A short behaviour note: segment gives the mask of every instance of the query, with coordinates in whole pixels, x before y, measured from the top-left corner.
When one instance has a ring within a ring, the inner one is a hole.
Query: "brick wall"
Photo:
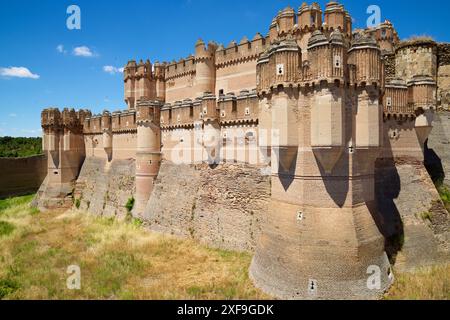
[[[24,158],[0,158],[0,168],[2,169],[2,173],[0,177],[0,198],[4,198],[12,196],[16,196],[36,192],[39,188],[47,174],[47,157],[42,155]]]

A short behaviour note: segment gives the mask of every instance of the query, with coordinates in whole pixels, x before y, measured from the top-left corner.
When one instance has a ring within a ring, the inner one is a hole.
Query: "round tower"
[[[136,98],[135,95],[135,78],[137,69],[137,65],[135,61],[131,60],[132,61],[129,61],[124,69],[124,91],[125,101],[129,109],[134,109],[135,105]]]
[[[373,79],[365,79],[372,87],[366,97],[349,87],[346,60],[348,46],[342,39],[341,32],[332,33],[329,38],[318,30],[311,38],[308,44],[308,62],[312,71],[307,80],[297,81],[297,85],[288,86],[284,83],[274,86],[278,75],[270,77],[272,62],[263,54],[258,62],[260,107],[261,119],[267,119],[259,124],[270,123],[273,129],[278,129],[278,123],[284,118],[277,112],[285,106],[291,111],[287,118],[289,122],[282,125],[278,135],[273,134],[271,143],[272,157],[271,196],[268,213],[250,270],[251,277],[257,286],[271,294],[283,299],[310,299],[375,298],[381,296],[392,280],[389,262],[384,249],[384,241],[371,214],[376,214],[374,187],[374,167],[375,157],[367,157],[376,154],[375,149],[380,147],[379,134],[381,127],[381,108],[378,104],[378,91]],[[291,161],[278,165],[283,153],[275,151],[281,145],[278,141],[290,143],[294,154]],[[353,71],[366,74],[361,68],[376,69],[377,61],[356,61]],[[380,286],[375,288],[368,286],[369,273],[378,270]],[[334,54],[340,55],[342,71],[334,70],[337,66],[333,58]],[[373,131],[366,138],[361,132],[364,124]],[[354,45],[353,51],[364,50]],[[364,148],[374,152],[365,153]],[[270,50],[276,50],[274,44]]]
[[[313,30],[312,29],[320,28],[322,25],[322,11],[319,4],[315,2],[309,6],[304,2],[298,11],[298,27],[302,30],[306,28]]]
[[[213,43],[209,43],[207,47],[206,47],[204,42],[201,39],[197,41],[195,48],[195,65],[196,70],[195,87],[196,96],[202,96],[206,91],[211,93],[215,92],[215,75],[216,71],[215,66],[215,53],[217,49],[217,45]]]
[[[137,106],[136,120],[137,126],[137,142],[136,165],[136,188],[135,207],[132,213],[136,216],[142,216],[152,192],[154,183],[159,171],[161,158],[161,143],[160,114],[161,102],[157,101],[140,101]]]
[[[347,32],[348,20],[348,15],[344,9],[343,5],[333,1],[330,1],[326,6],[324,17],[325,19],[325,23],[328,28],[337,29],[341,30],[343,32]]]
[[[418,76],[413,77],[408,83],[408,95],[409,105],[414,111],[416,115],[416,121],[415,125],[418,138],[422,146],[426,141],[433,128],[433,124],[437,102],[436,95],[436,83],[431,76]]]
[[[286,34],[292,31],[296,22],[296,18],[295,11],[291,7],[287,7],[278,14],[277,18],[279,29],[280,30],[278,30],[280,34]]]

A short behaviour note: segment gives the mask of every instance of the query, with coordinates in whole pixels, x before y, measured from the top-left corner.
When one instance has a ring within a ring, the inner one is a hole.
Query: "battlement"
[[[181,59],[180,61],[167,64],[165,68],[165,80],[168,81],[170,80],[178,77],[182,77],[187,75],[191,75],[195,74],[196,69],[195,64],[195,58],[194,56],[190,56],[185,59]]]
[[[258,104],[259,101],[256,90],[248,91],[250,90],[242,90],[237,97],[232,93],[227,94],[219,97],[218,102],[218,106],[220,113],[220,119],[219,121],[221,125],[230,125],[248,123],[258,123],[258,115],[259,117]]]
[[[132,109],[131,110],[121,111],[116,111],[111,114],[107,111],[104,111],[103,114],[99,114],[89,117],[84,120],[83,130],[84,134],[90,135],[101,134],[105,128],[111,129],[112,133],[121,133],[132,132],[136,131],[137,127],[136,120],[136,110]]]
[[[216,54],[216,58],[215,62],[218,69],[226,67],[231,65],[240,63],[252,60],[256,60],[260,54],[264,51],[267,46],[267,38],[262,36],[260,33],[257,33],[251,41],[246,37],[241,40],[239,44],[233,41],[225,49],[222,45],[217,48]]]
[[[61,130],[70,131],[76,133],[81,133],[82,125],[86,117],[90,117],[91,113],[89,110],[85,110],[81,109],[78,111],[72,108],[64,108],[62,112],[57,108],[49,108],[43,110],[41,114],[41,125],[44,130],[51,130],[56,131]]]

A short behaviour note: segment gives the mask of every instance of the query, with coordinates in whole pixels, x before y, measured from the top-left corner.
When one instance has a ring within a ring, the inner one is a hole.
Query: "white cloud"
[[[112,66],[104,66],[103,69],[103,71],[112,75],[116,74],[117,73],[122,73],[124,72],[124,68],[119,68]]]
[[[0,75],[6,77],[31,78],[29,79],[39,79],[40,77],[39,75],[35,74],[32,73],[28,68],[22,67],[10,67],[8,68],[0,68]]]
[[[94,55],[94,54],[89,47],[85,46],[81,46],[73,49],[73,53],[75,56],[86,57],[93,57]]]
[[[67,52],[62,44],[61,44],[57,46],[56,49],[59,53],[61,53],[66,54]]]

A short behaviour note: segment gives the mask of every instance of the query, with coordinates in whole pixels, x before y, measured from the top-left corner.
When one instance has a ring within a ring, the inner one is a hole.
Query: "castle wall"
[[[217,68],[216,91],[216,95],[219,96],[219,91],[225,94],[232,92],[236,94],[243,90],[251,90],[256,88],[256,58],[252,58],[250,61],[242,62],[231,62],[223,66]]]
[[[440,44],[438,47],[438,74],[437,78],[438,90],[437,94],[438,102],[443,109],[450,110],[450,44]]]
[[[47,175],[47,164],[48,158],[44,155],[40,155],[36,156],[23,158],[0,158],[0,167],[3,168],[0,183],[0,198],[3,198],[33,193],[37,191]]]
[[[172,103],[176,101],[181,101],[185,99],[195,99],[197,96],[193,89],[195,80],[195,69],[194,71],[188,72],[184,74],[182,73],[179,75],[167,78],[166,81],[166,103]],[[175,68],[172,66],[168,68]]]
[[[420,142],[417,135],[415,125],[415,118],[411,117],[405,117],[394,119],[394,117],[384,119],[383,129],[384,131],[383,136],[384,142],[381,154],[380,153],[379,158],[391,159],[410,159],[418,161],[423,161],[424,157],[423,152],[423,146]]]
[[[135,190],[135,160],[113,160],[109,165],[107,160],[103,158],[99,158],[87,157],[81,169],[80,174],[75,186],[74,198],[80,200],[80,209],[96,215],[110,217],[124,217],[128,214],[125,206],[128,200],[134,196]]]
[[[165,160],[162,165],[151,197],[143,218],[148,222],[150,230],[172,234],[183,237],[190,237],[212,246],[226,249],[251,251],[255,249],[256,242],[261,230],[261,225],[265,219],[268,201],[270,197],[270,177],[261,174],[261,167],[250,166],[239,164],[225,164],[213,169],[204,164],[195,166],[187,165],[175,165]]]
[[[112,152],[110,155],[111,159],[136,159],[136,154],[137,132],[130,132],[128,133],[113,133],[112,138]],[[95,157],[101,159],[108,159],[109,154],[105,151],[104,147],[103,138],[103,134],[90,134],[84,136],[85,143],[86,149],[86,155],[89,157]]]
[[[386,250],[398,271],[410,271],[420,267],[441,263],[450,260],[450,249],[448,245],[450,238],[448,226],[450,222],[450,217],[443,205],[432,181],[426,169],[421,161],[403,161],[379,160],[376,167],[376,190],[378,213],[375,219],[379,228],[386,240]],[[430,216],[430,221],[423,217],[425,213]]]

